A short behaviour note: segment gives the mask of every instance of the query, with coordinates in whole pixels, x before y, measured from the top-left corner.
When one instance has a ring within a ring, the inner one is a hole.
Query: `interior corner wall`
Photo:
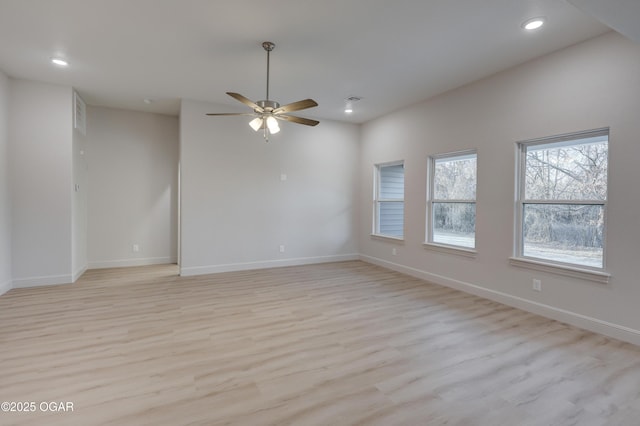
[[[87,145],[85,157],[88,165],[88,267],[95,268],[133,266],[176,262],[177,255],[178,199],[178,163],[179,141],[178,118],[174,116],[92,106],[87,106]],[[134,243],[140,249],[136,252],[132,251]]]
[[[9,179],[9,153],[8,130],[8,124],[9,78],[0,70],[0,295],[12,288],[12,276],[11,235],[11,205]]]
[[[88,231],[88,212],[87,208],[88,196],[88,169],[86,159],[87,137],[78,130],[74,128],[72,134],[72,174],[73,184],[72,207],[72,280],[74,283],[86,270],[88,266],[88,243],[87,239]]]
[[[180,119],[181,215],[181,275],[188,275],[344,260],[357,258],[357,207],[354,202],[357,191],[357,170],[359,146],[359,126],[324,120],[314,128],[283,122],[281,132],[272,136],[268,143],[248,126],[247,117],[207,117],[205,113],[229,110],[226,106],[183,100]]]
[[[361,144],[360,205],[363,219],[360,228],[360,248],[363,259],[580,326],[640,344],[640,288],[637,277],[638,247],[640,236],[636,213],[640,210],[640,168],[637,163],[640,153],[640,46],[615,33],[609,33],[540,58],[363,125]],[[514,248],[515,146],[518,141],[610,126],[609,155],[609,190],[606,245],[607,270],[613,276],[608,284],[588,282],[551,273],[519,268],[508,264]],[[478,163],[477,215],[476,222],[477,258],[470,258],[424,249],[427,166],[427,156],[477,147]],[[372,170],[375,163],[405,159],[405,240],[403,245],[371,238],[371,218]],[[542,279],[543,291],[539,293],[532,291],[532,278]],[[397,248],[397,255],[392,255],[392,247]]]
[[[11,189],[12,263],[13,287],[68,283],[72,281],[71,261],[72,245],[71,241],[72,177],[72,89],[68,87],[22,80],[10,79],[9,90],[9,152]]]

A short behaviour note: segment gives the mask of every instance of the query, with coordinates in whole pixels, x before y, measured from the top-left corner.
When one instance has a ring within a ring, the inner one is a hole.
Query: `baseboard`
[[[88,269],[86,264],[84,266],[80,268],[75,272],[73,273],[72,278],[72,282],[75,283],[84,273]]]
[[[569,311],[486,288],[425,271],[365,255],[360,255],[360,260],[402,273],[433,283],[458,290],[539,315],[610,337],[640,346],[640,331],[628,327]]]
[[[250,262],[218,265],[191,267],[181,267],[180,272],[180,276],[189,276],[249,270],[274,268],[277,267],[296,266],[312,264],[335,262],[355,260],[360,260],[359,254],[346,254],[344,255],[336,255],[313,257],[295,258]]]
[[[12,281],[10,280],[7,281],[3,283],[0,283],[0,295],[1,295],[7,292],[13,288]]]
[[[141,266],[160,264],[176,263],[177,259],[170,257],[155,257],[153,258],[146,258],[124,259],[118,260],[96,261],[90,261],[88,264],[88,269],[98,269],[122,267]]]
[[[14,279],[13,282],[13,288],[23,288],[43,286],[53,285],[68,284],[72,283],[72,274],[64,274],[66,275],[45,276]]]

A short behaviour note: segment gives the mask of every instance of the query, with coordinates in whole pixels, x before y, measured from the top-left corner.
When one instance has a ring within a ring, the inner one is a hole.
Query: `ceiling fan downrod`
[[[270,66],[270,52],[275,48],[275,44],[272,42],[266,41],[262,43],[262,45],[267,54],[267,70],[266,91],[266,100],[269,100],[269,88]]]

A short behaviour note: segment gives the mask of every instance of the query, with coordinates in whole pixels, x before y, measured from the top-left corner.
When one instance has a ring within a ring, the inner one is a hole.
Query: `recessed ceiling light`
[[[56,65],[58,66],[65,67],[69,65],[69,63],[65,60],[61,58],[53,57],[55,58],[51,58],[51,62]]]
[[[526,30],[534,30],[538,29],[544,25],[545,23],[545,18],[543,17],[535,17],[523,22],[522,27]]]
[[[363,98],[356,96],[350,96],[345,99],[345,108],[344,112],[348,114],[353,113],[353,104],[359,101]]]
[[[147,98],[146,98],[142,101],[146,104],[148,104],[148,105],[153,103],[153,99]]]

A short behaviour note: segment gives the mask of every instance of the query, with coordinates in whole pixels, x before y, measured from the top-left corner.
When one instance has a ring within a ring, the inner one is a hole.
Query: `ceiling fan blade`
[[[312,99],[307,99],[295,102],[277,108],[272,112],[275,114],[286,113],[301,110],[318,106],[317,102]]]
[[[264,109],[249,99],[240,94],[232,92],[226,92],[226,94],[232,97],[242,103],[246,105],[259,112],[264,112]]]
[[[320,122],[315,120],[294,116],[293,116],[278,114],[280,115],[274,115],[275,118],[282,120],[284,120],[296,123],[311,126],[316,126]]]
[[[254,116],[257,114],[253,113],[208,113],[205,115],[212,116]]]

